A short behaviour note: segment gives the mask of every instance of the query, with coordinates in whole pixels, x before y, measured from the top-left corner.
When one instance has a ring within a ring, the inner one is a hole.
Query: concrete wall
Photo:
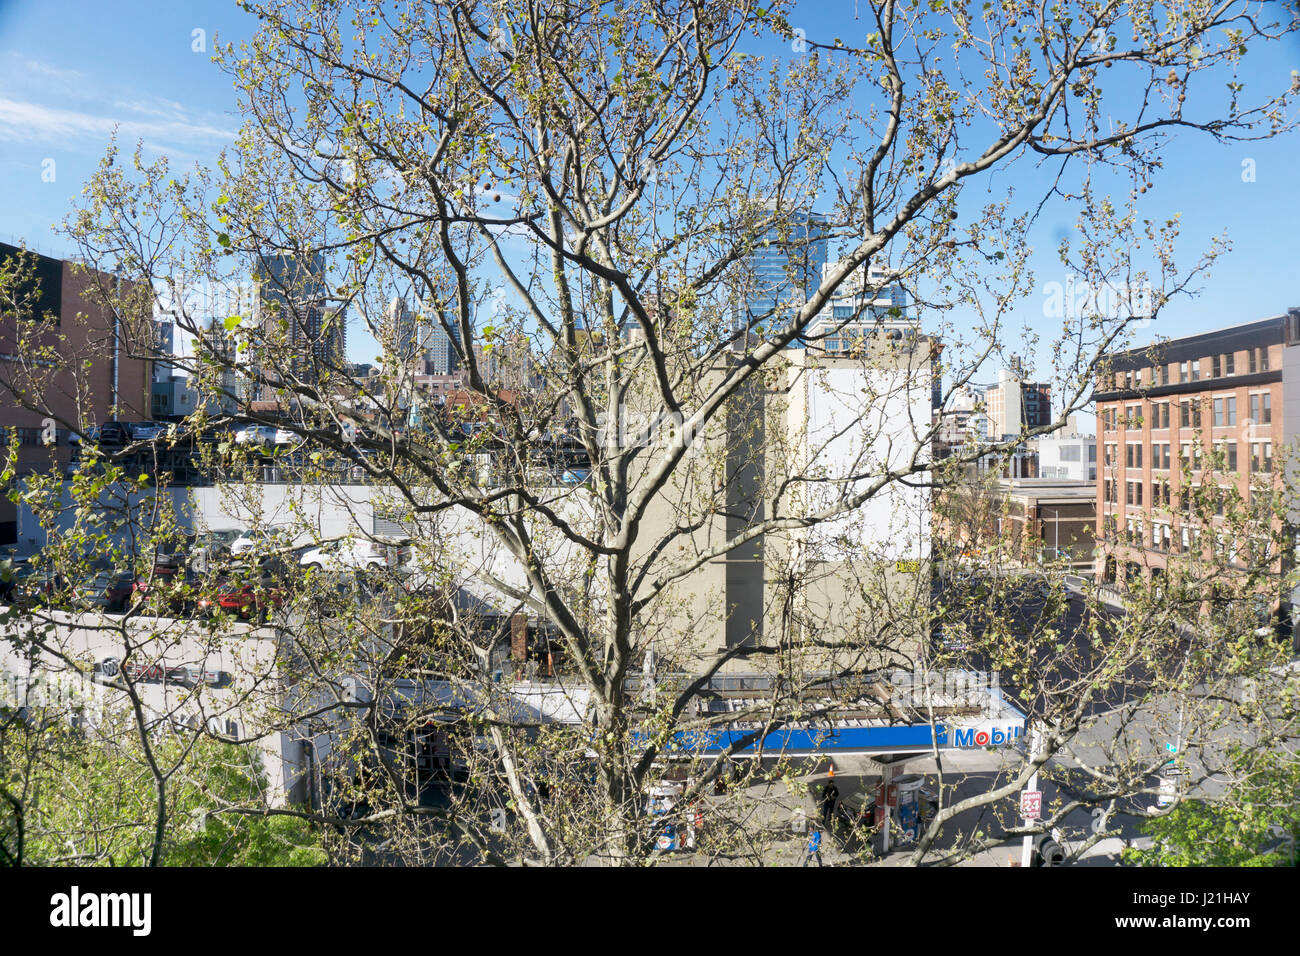
[[[187,620],[50,612],[53,627],[44,627],[43,618],[21,616],[12,618],[9,626],[19,632],[20,640],[0,642],[0,671],[12,689],[16,675],[23,684],[33,671],[17,648],[33,646],[21,640],[21,629],[42,626],[42,645],[59,653],[41,653],[35,672],[58,686],[79,688],[76,698],[88,702],[85,717],[92,727],[104,722],[104,714],[125,713],[131,707],[126,692],[110,684],[128,666],[148,719],[208,728],[217,733],[240,740],[252,740],[262,754],[272,806],[283,805],[300,782],[300,757],[284,733],[267,731],[282,723],[282,688],[277,669],[277,637],[273,629],[236,624],[229,631],[213,634]]]

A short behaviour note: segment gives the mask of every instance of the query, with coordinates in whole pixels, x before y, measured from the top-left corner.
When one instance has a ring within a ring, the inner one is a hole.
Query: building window
[[[1273,469],[1272,442],[1257,442],[1251,444],[1251,471],[1257,473],[1271,473]]]
[[[1142,466],[1142,443],[1130,442],[1126,444],[1126,468],[1140,469]]]
[[[1250,410],[1250,420],[1257,424],[1266,424],[1271,423],[1271,393],[1254,393],[1249,396]]]
[[[1227,353],[1224,357],[1224,375],[1231,375],[1235,374],[1235,353]]]
[[[1212,377],[1217,378],[1222,376],[1222,365],[1220,355],[1216,355],[1212,356]]]
[[[1235,472],[1237,468],[1237,441],[1229,440],[1215,442],[1215,450],[1220,459],[1223,471],[1231,472]]]
[[[1213,424],[1215,428],[1233,426],[1237,424],[1236,401],[1235,397],[1222,397],[1213,399]]]

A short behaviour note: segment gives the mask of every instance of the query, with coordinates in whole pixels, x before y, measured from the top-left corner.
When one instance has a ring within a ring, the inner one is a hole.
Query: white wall
[[[873,477],[907,466],[919,448],[918,462],[928,461],[928,449],[920,446],[931,425],[929,369],[867,369],[858,363],[846,364],[807,371],[803,377],[807,406],[806,471],[827,476],[865,475],[858,481],[809,485],[808,503],[810,511],[836,506],[869,487]],[[852,551],[861,546],[883,560],[926,558],[929,554],[929,490],[894,482],[885,486],[856,509],[814,529],[808,543],[816,549],[837,549],[836,538],[847,537]],[[923,481],[924,473],[910,480]]]

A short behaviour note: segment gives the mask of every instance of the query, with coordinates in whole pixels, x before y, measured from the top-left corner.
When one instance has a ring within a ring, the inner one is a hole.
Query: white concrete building
[[[1078,481],[1095,481],[1097,474],[1097,448],[1095,435],[1078,433],[1074,426],[1074,419],[1072,416],[1066,429],[1059,433],[1041,437],[1030,443],[1038,455],[1038,478]]]

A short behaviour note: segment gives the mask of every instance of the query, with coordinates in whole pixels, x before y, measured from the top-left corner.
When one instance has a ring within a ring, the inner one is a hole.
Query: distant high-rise
[[[825,215],[809,212],[795,212],[786,223],[771,228],[747,258],[740,291],[741,324],[777,322],[784,324],[792,315],[793,310],[802,306],[820,282],[828,253],[828,219]]]
[[[399,362],[417,362],[421,374],[440,376],[452,375],[461,368],[458,346],[460,342],[459,315],[454,292],[449,292],[445,299],[438,297],[425,303],[419,314],[412,312],[402,298],[395,298],[389,308],[389,317],[395,331]],[[453,329],[449,335],[444,322]]]
[[[807,330],[806,337],[809,345],[834,354],[851,354],[872,339],[912,342],[920,333],[917,319],[908,316],[908,299],[900,278],[882,265],[873,262],[869,269],[858,269],[848,275],[829,302],[818,314]],[[838,262],[825,265],[822,272],[823,277],[839,266]]]
[[[1023,431],[1045,426],[1051,422],[1051,387],[1049,383],[1037,383],[1024,381],[1023,366],[1018,363],[1012,370],[999,370],[998,382],[985,391],[991,439],[998,441],[1010,440],[1019,436]]]
[[[155,317],[156,348],[152,379],[154,383],[168,382],[178,370],[171,360],[177,352],[178,340],[175,315],[169,313],[164,313]]]
[[[287,360],[276,370],[263,369],[263,373],[281,374],[288,370],[300,384],[318,384],[328,370],[340,368],[345,359],[346,347],[345,320],[341,310],[328,307],[328,291],[325,280],[323,254],[317,253],[304,263],[291,254],[278,253],[260,256],[255,278],[258,290],[258,320],[269,339],[286,346]]]
[[[396,296],[390,303],[386,312],[386,325],[385,332],[390,341],[384,343],[386,348],[391,348],[393,352],[392,357],[397,364],[408,366],[420,358],[421,349],[417,334],[417,316],[408,307],[404,298]]]
[[[431,319],[425,330],[425,353],[430,375],[451,375],[460,369],[460,359],[457,347],[460,339],[458,326],[453,325],[455,335],[450,337],[438,319]]]

